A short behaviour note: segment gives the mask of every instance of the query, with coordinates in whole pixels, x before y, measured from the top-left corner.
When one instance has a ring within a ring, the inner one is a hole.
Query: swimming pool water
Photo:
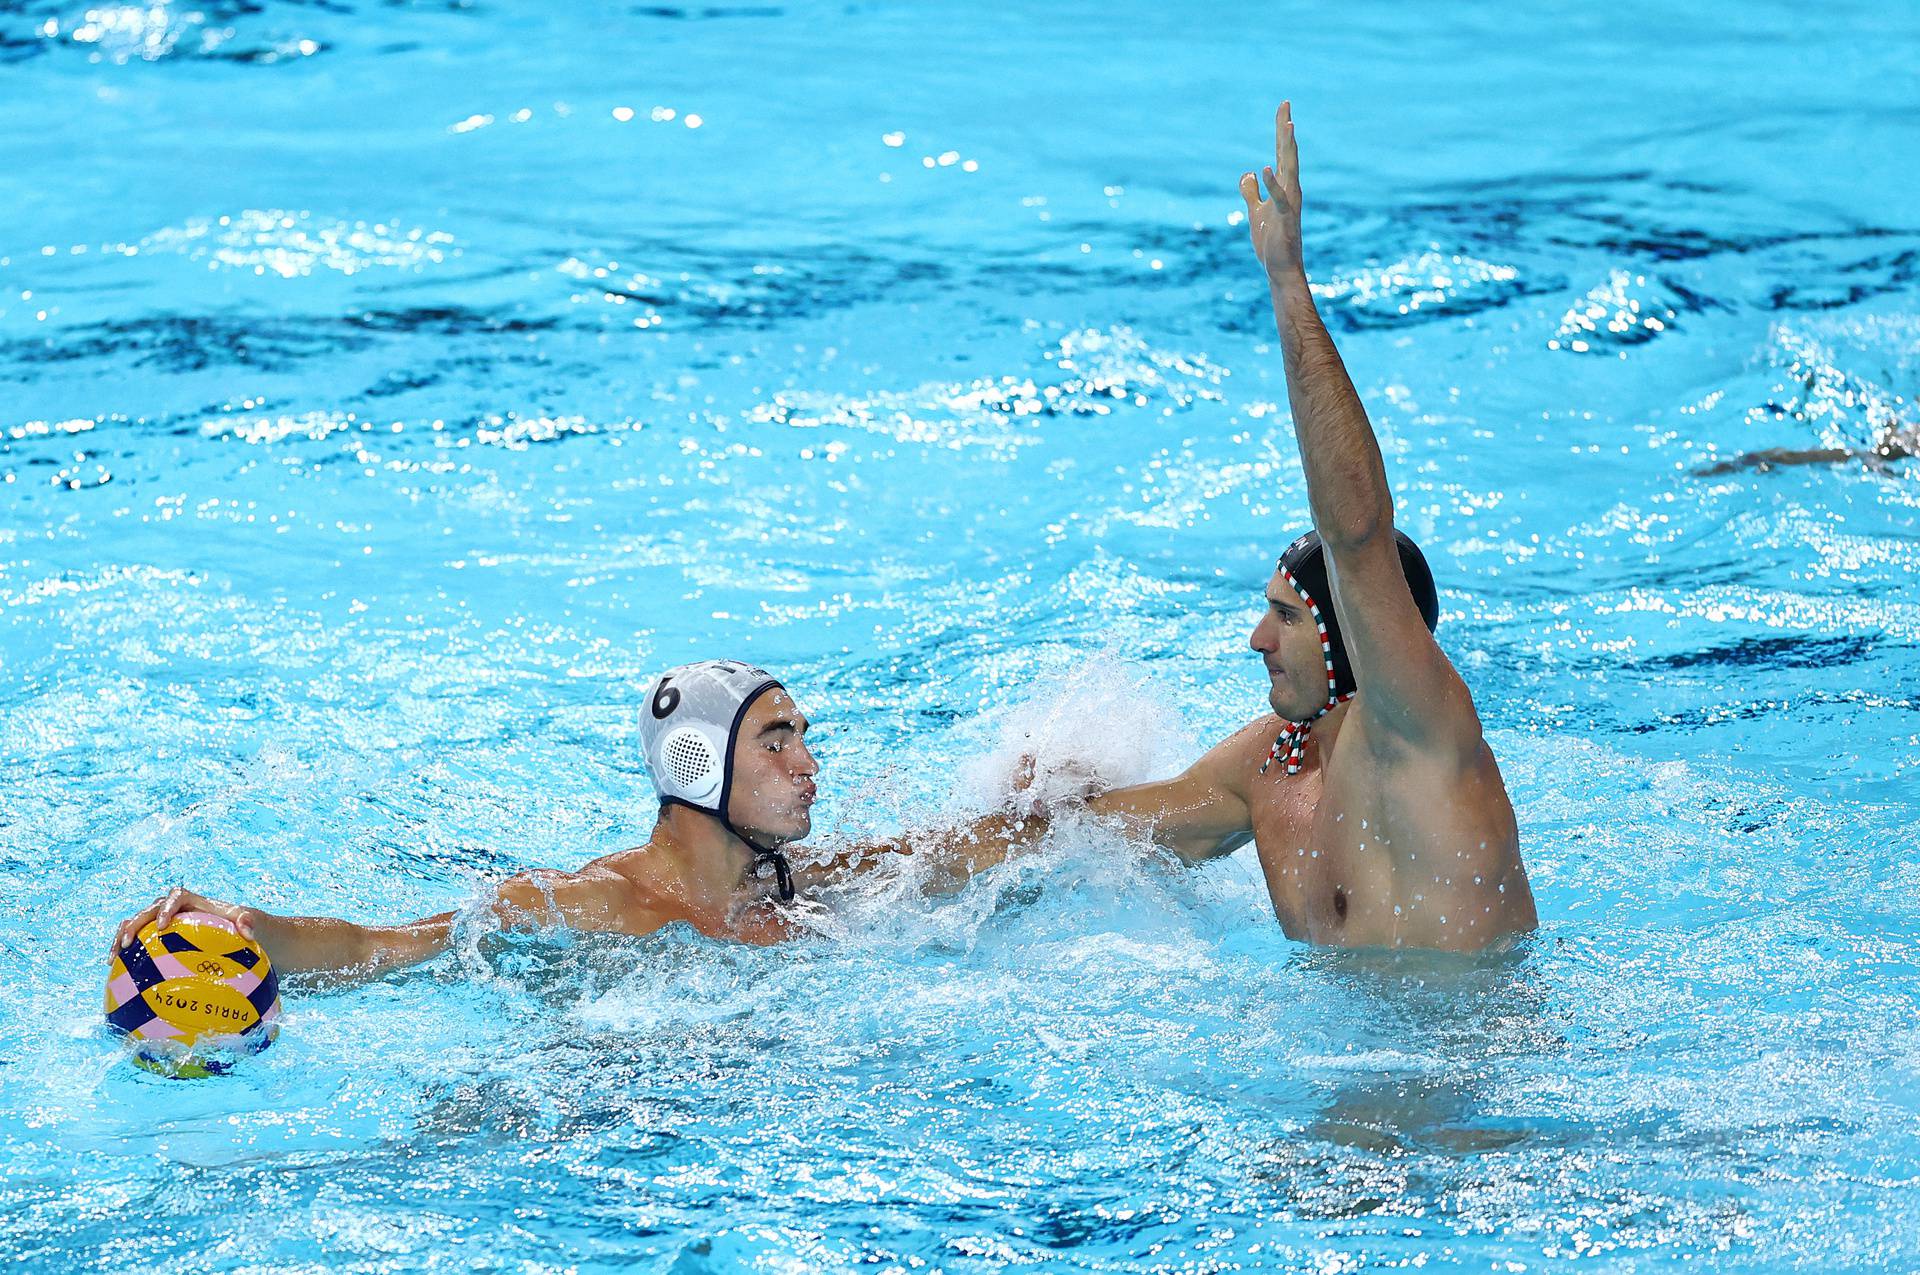
[[[1322,6],[243,4],[0,7],[0,940],[0,1255],[36,1270],[1171,1270],[1912,1269],[1920,1265],[1920,943],[1917,461],[1704,471],[1759,449],[1865,448],[1914,408],[1920,353],[1920,11],[1906,5]],[[823,846],[986,803],[1027,741],[1123,780],[1169,772],[1263,707],[1246,640],[1266,571],[1307,512],[1263,288],[1236,214],[1238,173],[1265,160],[1282,95],[1301,121],[1310,271],[1443,592],[1442,642],[1471,685],[1514,796],[1543,924],[1515,953],[1477,960],[1312,950],[1280,935],[1249,854],[1188,872],[1080,823],[948,902],[886,873],[815,908],[817,936],[773,952],[719,946],[679,930],[636,942],[473,935],[439,964],[351,992],[291,994],[281,1042],[224,1081],[171,1084],[134,1071],[97,1021],[112,922],[174,881],[271,908],[393,920],[462,904],[489,878],[638,844],[653,813],[633,716],[646,678],[676,661],[733,652],[783,672],[820,727]]]

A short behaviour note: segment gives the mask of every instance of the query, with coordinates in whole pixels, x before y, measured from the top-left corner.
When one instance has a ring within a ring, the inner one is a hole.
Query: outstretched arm
[[[958,893],[972,877],[1037,844],[1051,825],[1045,803],[1031,798],[1038,759],[1029,755],[1021,759],[1011,786],[1016,809],[1005,810],[960,824],[910,830],[895,837],[858,843],[822,862],[799,864],[793,870],[797,890],[807,890],[835,884],[874,870],[900,856],[914,857],[929,868],[922,883],[924,891],[934,894]],[[1084,785],[1074,799],[1076,803],[1094,789]]]
[[[1095,814],[1117,819],[1132,833],[1151,840],[1192,865],[1226,855],[1252,838],[1251,812],[1245,785],[1247,776],[1256,772],[1278,729],[1278,719],[1266,716],[1247,725],[1211,749],[1183,773],[1171,779],[1114,790],[1089,799],[1088,808]]]
[[[973,877],[1038,844],[1051,824],[1045,809],[1000,812],[955,825],[911,830],[890,838],[859,843],[822,862],[797,865],[793,870],[797,890],[805,891],[839,883],[874,870],[900,856],[912,857],[928,868],[921,885],[925,892],[936,895],[957,894]]]
[[[1412,745],[1425,752],[1453,752],[1461,759],[1478,752],[1481,730],[1467,690],[1425,626],[1404,579],[1394,535],[1393,505],[1378,444],[1365,411],[1311,296],[1301,252],[1299,164],[1289,103],[1276,116],[1276,164],[1264,170],[1266,197],[1261,198],[1261,180],[1248,172],[1240,180],[1256,252],[1266,270],[1282,348],[1290,404],[1314,523],[1330,557],[1335,606],[1361,693],[1354,708],[1375,727],[1365,734],[1378,746]]]
[[[1235,732],[1175,778],[1087,795],[1083,802],[1090,813],[1119,822],[1129,833],[1152,841],[1194,865],[1226,854],[1246,843],[1253,835],[1244,777],[1256,771],[1278,728],[1278,719],[1266,716]],[[827,863],[796,868],[795,878],[805,886],[830,884],[874,869],[896,854],[921,857],[932,866],[925,888],[936,894],[957,892],[974,876],[1037,844],[1051,826],[1048,811],[1001,813],[955,827],[910,832],[895,838],[855,846]]]
[[[455,913],[449,912],[396,926],[365,926],[337,918],[310,916],[279,916],[260,909],[209,898],[179,886],[118,925],[112,944],[117,953],[150,922],[162,929],[182,912],[197,911],[220,916],[234,923],[240,935],[261,944],[276,969],[284,974],[322,974],[355,980],[429,959],[449,944]]]
[[[1084,787],[1069,803],[1121,825],[1131,835],[1156,843],[1192,865],[1223,856],[1245,844],[1253,835],[1245,779],[1258,771],[1279,727],[1278,718],[1268,716],[1253,721],[1211,749],[1184,772],[1171,779],[1098,792]],[[876,869],[898,855],[915,856],[930,866],[924,888],[931,894],[956,893],[973,877],[1038,844],[1051,826],[1050,812],[1044,807],[1025,812],[1002,812],[956,826],[911,831],[889,839],[858,844],[825,862],[794,867],[795,882],[803,889],[833,884]],[[1017,792],[1033,781],[1033,759],[1027,758]]]
[[[451,945],[456,913],[447,912],[395,926],[367,926],[331,917],[280,916],[258,909],[211,899],[181,887],[173,890],[119,925],[112,946],[116,953],[150,921],[163,927],[183,911],[204,911],[232,920],[241,935],[259,943],[280,973],[318,975],[337,982],[357,982],[433,958]],[[590,867],[578,873],[538,870],[507,879],[496,887],[490,913],[495,921],[505,926],[560,925],[588,931],[647,932],[649,918],[630,905],[631,884],[617,874]]]

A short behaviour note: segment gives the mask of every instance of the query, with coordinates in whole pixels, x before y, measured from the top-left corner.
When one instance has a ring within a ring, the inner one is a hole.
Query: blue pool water
[[[1859,449],[1920,410],[1920,10],[1909,4],[1221,6],[745,3],[708,5],[18,3],[0,20],[0,938],[0,1256],[39,1270],[846,1270],[1911,1269],[1920,1264],[1920,796],[1920,461],[1703,471],[1757,449]],[[228,1080],[175,1084],[136,1073],[97,1022],[111,922],[174,881],[275,909],[388,920],[461,905],[489,878],[636,845],[652,815],[633,713],[646,678],[671,662],[732,651],[782,671],[821,727],[823,846],[989,803],[1024,737],[1119,780],[1169,772],[1263,706],[1245,639],[1270,562],[1306,516],[1263,288],[1234,212],[1284,95],[1301,121],[1310,270],[1386,450],[1403,526],[1425,543],[1443,588],[1442,642],[1469,681],[1513,791],[1543,925],[1516,953],[1479,962],[1315,951],[1282,938],[1247,854],[1186,872],[1085,825],[943,903],[886,874],[812,911],[817,938],[763,952],[671,932],[633,943],[472,937],[437,965],[352,992],[291,995],[281,1042]]]

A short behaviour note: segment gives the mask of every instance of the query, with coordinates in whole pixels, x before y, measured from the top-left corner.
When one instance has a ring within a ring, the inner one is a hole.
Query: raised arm
[[[1311,295],[1302,258],[1298,161],[1290,104],[1283,104],[1276,118],[1276,164],[1264,170],[1266,198],[1261,198],[1261,181],[1249,172],[1240,179],[1256,252],[1265,268],[1282,346],[1289,398],[1314,523],[1330,559],[1336,610],[1360,691],[1354,710],[1373,727],[1364,733],[1377,746],[1412,745],[1424,752],[1468,755],[1479,750],[1480,726],[1465,686],[1428,631],[1406,584],[1394,535],[1392,500],[1379,447],[1368,418]]]
[[[263,910],[211,899],[181,887],[173,890],[119,925],[113,941],[116,952],[151,921],[163,927],[184,910],[208,912],[231,920],[242,935],[259,943],[280,973],[323,976],[329,982],[358,982],[435,957],[450,946],[457,914],[451,911],[394,926],[368,926],[330,917],[274,915]],[[578,873],[537,870],[512,877],[496,886],[490,912],[496,923],[508,926],[561,925],[580,930],[632,932],[652,928],[644,911],[630,906],[631,884],[618,874],[591,866]]]

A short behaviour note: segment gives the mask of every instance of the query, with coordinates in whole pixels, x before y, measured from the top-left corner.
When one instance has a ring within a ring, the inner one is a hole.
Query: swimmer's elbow
[[[1315,529],[1330,552],[1336,555],[1347,554],[1381,543],[1392,543],[1394,539],[1393,507],[1383,488],[1379,501],[1360,501],[1348,508],[1342,508],[1332,516],[1316,519]]]

